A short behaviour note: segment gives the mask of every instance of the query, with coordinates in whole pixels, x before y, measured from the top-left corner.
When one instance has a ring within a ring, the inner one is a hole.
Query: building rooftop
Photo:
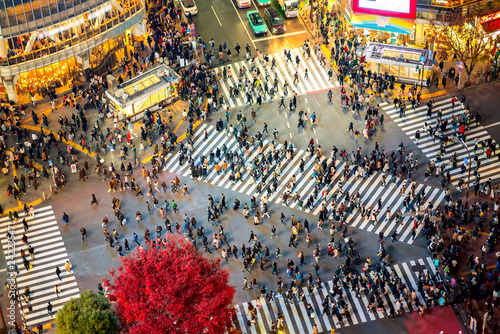
[[[430,50],[426,49],[395,45],[369,42],[365,48],[364,53],[367,62],[374,61],[385,63],[385,62],[404,63],[411,65],[419,65],[432,66],[433,64],[432,56]]]
[[[155,93],[163,89],[167,86],[176,83],[181,80],[181,76],[165,65],[162,64],[117,86],[115,90],[111,89],[106,91],[106,96],[121,107],[119,108],[124,108],[140,100],[145,97]]]

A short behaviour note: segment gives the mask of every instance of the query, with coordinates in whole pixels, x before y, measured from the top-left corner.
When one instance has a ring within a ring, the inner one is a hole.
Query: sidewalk
[[[465,72],[462,72],[461,85],[460,89],[455,86],[455,82],[451,80],[451,78],[447,77],[447,84],[445,89],[442,84],[442,78],[445,72],[448,72],[451,67],[455,67],[456,73],[459,73],[456,61],[451,60],[444,62],[444,69],[442,72],[438,67],[436,72],[439,77],[439,83],[438,88],[435,87],[433,79],[429,87],[424,84],[419,90],[421,92],[422,100],[426,100],[432,98],[446,95],[461,94],[461,89],[463,89],[466,75]],[[331,48],[333,45],[331,41],[329,45],[321,44],[321,48],[327,59],[329,59],[332,65],[336,70],[336,65],[334,61],[331,60]],[[393,99],[401,95],[401,83],[395,83],[395,87],[391,94]],[[474,72],[481,69],[486,64],[480,63],[474,67]],[[477,79],[474,73],[471,76],[471,80],[475,85]],[[364,92],[377,95],[378,94],[368,89]],[[404,95],[407,96],[408,90],[407,88]],[[412,86],[407,84],[408,89]],[[457,98],[461,98],[458,95]]]
[[[486,275],[492,271],[493,278],[489,285],[488,291],[485,297],[491,296],[493,289],[500,290],[500,284],[497,279],[499,273],[494,272],[496,265],[496,254],[499,246],[493,247],[486,252],[484,257],[481,256],[481,248],[488,238],[490,229],[488,222],[492,219],[493,205],[493,200],[483,197],[483,198],[472,196],[468,198],[462,195],[462,202],[475,203],[479,200],[486,201],[489,205],[488,215],[484,217],[483,231],[478,234],[477,240],[462,241],[461,246],[461,251],[458,263],[459,271],[457,276],[464,277],[468,283],[472,276],[472,271],[466,265],[468,261],[468,255],[473,255],[479,257],[479,263],[487,262],[487,270]],[[486,297],[478,300],[473,300],[469,305],[466,301],[462,304],[464,309],[468,309],[468,315],[475,317],[478,323],[478,332],[482,332],[483,315],[489,311],[486,304]],[[444,246],[448,245],[452,239],[454,232],[453,228],[441,229],[441,235],[445,241]],[[493,333],[492,327],[495,322],[500,324],[500,313],[497,309],[493,315],[491,325],[486,325],[485,333]],[[469,230],[472,237],[472,230],[477,224],[477,219],[467,224],[458,224],[462,230]]]

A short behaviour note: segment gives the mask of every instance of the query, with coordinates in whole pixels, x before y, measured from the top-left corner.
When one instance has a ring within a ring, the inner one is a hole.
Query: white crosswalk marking
[[[263,86],[266,81],[266,69],[268,73],[268,84],[269,90],[273,85],[275,73],[279,82],[278,87],[277,96],[284,94],[283,88],[283,84],[287,81],[289,85],[288,90],[289,95],[293,90],[299,95],[317,91],[325,90],[340,86],[339,81],[330,81],[325,67],[321,66],[315,55],[308,59],[299,49],[290,50],[292,54],[292,60],[287,62],[282,53],[269,54],[269,63],[257,61],[256,66],[260,73],[258,78]],[[252,63],[246,60],[237,62],[216,68],[215,71],[223,73],[225,67],[228,76],[218,81],[220,91],[224,96],[224,101],[232,108],[244,106],[247,102],[244,83],[246,77],[252,85],[254,76],[253,74]],[[230,98],[231,90],[234,87],[238,87],[240,78],[240,70],[245,69],[243,76],[241,77],[242,85],[238,88],[239,92],[238,96]],[[276,59],[276,67],[271,70],[272,59]],[[297,71],[299,81],[294,83],[294,76]],[[298,68],[295,59],[297,55],[300,60]],[[256,102],[257,93],[253,94],[253,103]],[[306,69],[308,77],[305,79]]]
[[[30,288],[32,311],[28,311],[28,305],[23,301],[23,307],[26,314],[26,324],[30,326],[54,320],[46,313],[47,302],[51,302],[54,312],[61,308],[64,304],[72,298],[78,298],[80,294],[75,277],[72,271],[68,272],[64,269],[64,264],[69,258],[51,205],[35,208],[35,217],[26,216],[24,212],[19,213],[19,221],[10,223],[8,216],[0,218],[0,233],[5,234],[9,231],[15,238],[15,254],[9,254],[10,250],[7,239],[2,239],[2,245],[6,258],[10,259],[12,255],[19,272],[16,276],[18,288],[22,295],[26,286]],[[27,235],[29,244],[34,250],[34,260],[30,256],[27,246],[21,241],[23,234]],[[25,250],[26,258],[34,267],[26,271],[24,267],[24,262],[20,254],[21,249]],[[62,281],[58,279],[55,273],[56,266],[60,266]],[[61,293],[58,299],[53,289],[56,284],[60,287]],[[29,230],[25,231],[22,220],[26,219]],[[12,280],[16,270],[12,270]]]
[[[377,172],[364,178],[355,176],[353,165],[346,168],[351,174],[339,189],[339,181],[344,179],[344,168],[346,164],[338,160],[334,162],[336,172],[331,176],[330,186],[320,185],[316,191],[318,180],[312,178],[313,170],[319,165],[332,163],[331,159],[323,157],[319,160],[309,156],[308,152],[301,150],[296,150],[290,160],[284,159],[279,163],[280,167],[275,163],[269,165],[266,182],[262,182],[262,190],[259,194],[257,190],[261,177],[251,177],[254,162],[259,159],[259,166],[264,156],[268,162],[268,158],[272,153],[272,145],[275,145],[275,152],[281,152],[285,149],[281,143],[276,143],[271,139],[263,139],[262,156],[257,147],[251,147],[248,151],[240,146],[237,139],[233,136],[229,137],[225,132],[218,133],[212,125],[196,131],[194,135],[193,147],[189,156],[193,159],[195,167],[200,164],[202,156],[208,158],[211,152],[215,152],[225,144],[227,148],[227,153],[238,154],[242,160],[241,179],[233,183],[230,179],[231,173],[230,165],[228,162],[228,171],[217,174],[213,165],[209,165],[205,182],[250,196],[260,197],[266,195],[269,201],[278,204],[287,205],[291,208],[299,209],[299,202],[289,198],[288,203],[283,203],[283,194],[295,175],[296,183],[291,193],[297,192],[300,198],[304,201],[304,211],[319,215],[323,206],[328,210],[328,216],[332,217],[333,209],[339,209],[348,192],[352,199],[358,190],[360,194],[360,205],[364,205],[368,209],[378,209],[377,201],[381,198],[382,204],[381,210],[377,215],[377,220],[374,225],[370,219],[363,218],[358,208],[347,214],[347,223],[351,226],[376,233],[383,231],[386,236],[395,230],[399,233],[398,241],[413,243],[411,235],[415,213],[410,208],[420,209],[416,199],[416,194],[424,194],[421,199],[420,205],[431,203],[435,208],[444,200],[445,191],[430,186],[410,183],[403,179],[398,179],[382,188],[381,183],[383,173]],[[184,176],[192,176],[189,164],[185,161],[183,167],[179,163],[179,153],[175,153],[165,164],[164,170]],[[409,208],[405,208],[404,197],[401,192],[404,186],[406,196],[410,193],[410,189],[413,184],[415,188],[415,196],[411,199]],[[267,193],[272,184],[272,174],[280,168],[281,172],[277,180],[277,188],[271,193]],[[395,219],[398,210],[409,212],[401,223]],[[314,203],[310,209],[305,207],[307,200],[311,195]],[[392,217],[388,221],[386,214],[387,206],[391,209]],[[304,160],[304,172],[300,172],[300,162]],[[339,191],[336,204],[332,202],[335,193]],[[221,161],[215,161],[221,164],[225,156],[221,151]],[[417,229],[417,236],[424,224],[420,224]],[[208,139],[206,141],[203,130],[207,130]],[[203,181],[200,177],[196,176],[198,180]],[[324,191],[327,199],[323,198]],[[386,179],[391,179],[389,174]],[[348,207],[345,202],[343,206]]]
[[[302,287],[305,299],[301,302],[294,298],[293,304],[286,299],[274,297],[275,301],[268,301],[263,298],[260,299],[261,307],[257,307],[257,300],[235,305],[238,324],[243,333],[250,333],[263,334],[268,333],[272,322],[276,322],[278,311],[282,313],[285,320],[284,324],[286,333],[294,334],[305,333],[311,333],[313,324],[317,326],[319,333],[326,334],[333,328],[337,330],[346,327],[354,326],[368,322],[386,318],[390,313],[390,303],[397,313],[396,304],[397,298],[391,292],[386,295],[381,295],[384,306],[382,310],[367,311],[368,299],[364,291],[360,293],[360,297],[356,297],[356,293],[349,288],[341,288],[343,298],[347,306],[350,316],[344,318],[339,322],[338,317],[331,313],[322,315],[323,308],[322,303],[326,296],[330,296],[331,311],[334,311],[332,300],[337,300],[332,293],[334,286],[333,280],[322,284],[319,290],[315,287],[311,296],[306,287]],[[434,273],[434,266],[431,258],[427,257],[385,267],[389,273],[394,272],[403,284],[416,293],[419,303],[425,307],[425,296],[418,291],[416,282],[419,280],[417,271]],[[254,324],[247,326],[247,320],[251,319],[248,313],[248,304],[253,305],[257,310]],[[398,297],[405,312],[417,311],[408,304],[403,297]],[[314,308],[314,317],[310,316],[307,311],[308,303]],[[371,271],[368,275],[368,279],[374,282],[375,272]],[[431,276],[434,284],[436,279]]]
[[[415,132],[420,129],[420,139],[417,145],[429,159],[436,161],[436,165],[442,165],[450,172],[452,184],[456,187],[462,177],[466,183],[467,181],[468,170],[462,173],[461,166],[464,165],[464,158],[470,159],[467,150],[469,150],[472,160],[477,156],[480,162],[479,174],[481,177],[481,182],[486,182],[489,178],[494,179],[500,178],[500,161],[497,160],[495,152],[492,152],[491,158],[487,159],[486,152],[488,145],[483,149],[479,143],[484,140],[486,144],[491,136],[481,125],[476,124],[475,120],[471,120],[464,133],[466,137],[465,143],[467,147],[466,149],[457,137],[453,142],[453,134],[459,130],[460,125],[457,118],[466,116],[460,102],[456,102],[454,107],[452,106],[451,99],[436,101],[433,110],[433,115],[432,119],[427,116],[427,106],[423,105],[412,109],[411,105],[407,106],[405,116],[399,118],[399,109],[394,108],[394,105],[389,104],[385,104],[382,108],[403,131],[408,135],[411,140],[415,140]],[[441,146],[440,139],[431,137],[424,129],[426,122],[434,131],[438,122],[436,114],[440,109],[442,113],[442,121],[447,120],[448,124],[443,135],[447,136],[450,140],[445,148],[445,152],[442,156],[441,161],[436,160]],[[455,168],[450,160],[456,153],[457,167]],[[498,147],[497,143],[492,139],[495,149]],[[477,142],[478,148],[474,153],[474,147]],[[474,184],[475,180],[471,179],[470,187]],[[475,162],[471,168],[476,168]],[[456,122],[455,128],[452,124]]]

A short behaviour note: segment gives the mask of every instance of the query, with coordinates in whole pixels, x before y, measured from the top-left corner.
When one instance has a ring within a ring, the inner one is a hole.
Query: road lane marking
[[[213,10],[214,14],[215,15],[220,26],[222,26],[222,24],[213,6],[211,6],[212,10]]]
[[[256,49],[257,49],[252,38],[252,37],[249,32],[238,11],[233,1],[231,1],[231,3],[234,9],[246,32],[249,37],[250,40],[255,50]]]
[[[499,125],[500,125],[500,122],[497,122],[492,124],[484,126],[482,127],[484,128],[488,128],[493,127]]]
[[[282,38],[295,35],[303,34],[307,33],[306,29],[301,31],[291,33],[287,33],[279,35],[272,36],[268,37],[264,37],[256,39],[251,39],[252,43],[255,41],[255,42],[259,42],[269,40],[275,39]],[[234,4],[233,5],[234,7]],[[241,21],[241,18],[240,19]]]

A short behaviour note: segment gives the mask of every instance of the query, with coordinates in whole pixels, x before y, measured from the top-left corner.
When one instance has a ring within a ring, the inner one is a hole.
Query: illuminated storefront
[[[367,0],[348,0],[344,9],[343,15],[347,20],[350,26],[354,29],[356,33],[365,37],[371,41],[383,43],[398,44],[403,44],[408,43],[409,38],[413,31],[414,22],[416,10],[416,0],[403,0],[396,2],[388,0],[371,1]]]
[[[481,26],[482,26],[486,33],[491,34],[498,34],[498,31],[500,31],[500,11],[488,15],[482,16],[480,19]]]
[[[162,64],[143,74],[139,75],[120,85],[116,85],[116,80],[112,75],[108,75],[109,89],[105,92],[105,96],[110,109],[116,112],[119,119],[127,118],[133,122],[143,117],[144,111],[158,104],[162,101],[166,101],[167,104],[172,103],[179,93],[179,85],[181,81],[181,77],[167,66]]]
[[[73,57],[38,69],[20,74],[16,86],[16,91],[21,100],[30,101],[33,94],[37,94],[42,98],[49,97],[49,91],[52,87],[56,92],[68,90],[70,83],[78,78],[79,72],[78,67],[77,69],[75,58]]]
[[[144,0],[66,0],[62,1],[50,0],[0,1],[0,71],[1,83],[10,100],[28,102],[33,94],[39,99],[47,96],[47,92],[51,87],[58,93],[69,90],[72,83],[84,81],[86,70],[92,70],[96,73],[103,73],[108,66],[112,68],[125,56],[127,41],[135,26],[145,18],[145,7]]]

